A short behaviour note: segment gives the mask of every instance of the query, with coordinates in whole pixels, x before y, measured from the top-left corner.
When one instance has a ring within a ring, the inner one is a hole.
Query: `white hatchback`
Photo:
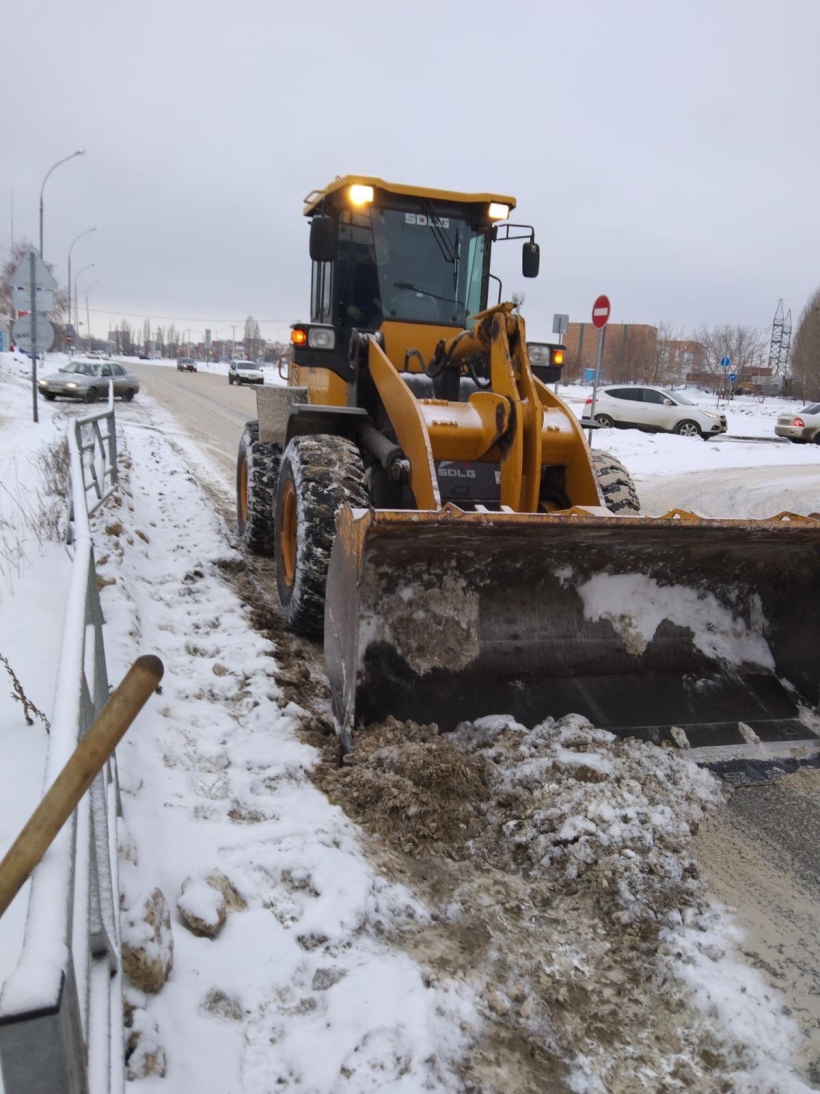
[[[264,373],[257,363],[249,360],[235,360],[230,362],[228,376],[229,385],[236,383],[240,385],[244,383],[251,384],[264,384]]]
[[[595,420],[604,427],[635,428],[650,432],[669,432],[688,437],[700,436],[705,440],[727,432],[726,416],[702,409],[679,393],[646,385],[608,386],[598,391],[595,413]],[[585,413],[591,413],[592,397],[585,402]]]

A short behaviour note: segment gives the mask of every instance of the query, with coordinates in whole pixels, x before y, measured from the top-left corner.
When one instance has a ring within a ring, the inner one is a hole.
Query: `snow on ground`
[[[707,472],[758,467],[783,467],[785,474],[792,467],[810,467],[820,469],[820,446],[796,445],[776,437],[773,427],[780,412],[796,413],[804,403],[781,398],[767,398],[763,404],[753,397],[737,397],[727,404],[721,400],[720,411],[727,415],[727,435],[708,441],[663,433],[647,433],[634,429],[598,429],[593,432],[592,447],[609,451],[625,464],[640,485],[643,480],[677,473],[701,471]],[[585,401],[593,393],[590,386],[560,386],[559,395],[580,418],[590,410]],[[715,410],[716,397],[687,387],[685,396],[705,409]]]
[[[143,1033],[133,1064],[165,1050],[166,1078],[136,1080],[135,1087],[242,1094],[444,1090],[565,1090],[609,1094],[646,1090],[784,1094],[808,1089],[791,1072],[796,1052],[794,1026],[757,973],[738,964],[732,922],[699,885],[691,860],[691,834],[705,810],[721,808],[717,783],[676,753],[614,738],[573,717],[528,729],[504,719],[483,720],[449,741],[418,727],[389,724],[362,735],[353,766],[338,769],[334,744],[317,729],[284,684],[289,672],[318,687],[311,660],[282,667],[283,648],[258,631],[233,579],[246,568],[208,498],[208,468],[153,400],[144,393],[133,405],[117,407],[124,477],[120,499],[94,520],[110,679],[117,681],[138,653],[157,653],[166,666],[164,682],[117,751],[123,796],[122,901],[125,936],[136,934],[143,902],[158,885],[172,910],[173,966],[168,981],[155,996],[128,991],[132,1035]],[[61,633],[63,549],[27,535],[0,612],[0,638],[11,643],[25,688],[49,714],[56,654],[48,635]],[[44,742],[41,726],[26,727],[19,706],[0,693],[4,755],[14,748],[13,767],[1,767],[0,834],[7,844],[33,801]],[[0,356],[5,414],[0,421],[0,462],[4,483],[21,447],[31,456],[35,436],[55,437],[70,409],[41,404],[41,428],[26,425],[25,363]],[[218,904],[209,883],[218,874],[236,897],[215,940],[184,927],[182,912],[213,926]],[[681,454],[714,447],[673,437]],[[29,462],[16,472],[33,484]]]
[[[192,935],[173,914],[174,968],[169,981],[155,998],[130,997],[156,1021],[167,1058],[167,1082],[173,1091],[370,1090],[412,1091],[453,1086],[453,1067],[477,1018],[469,992],[450,982],[427,987],[420,966],[382,941],[382,932],[429,915],[411,892],[380,877],[363,856],[353,825],[306,778],[315,754],[296,737],[297,711],[283,702],[272,645],[249,626],[248,612],[223,575],[241,563],[181,455],[149,424],[163,413],[154,405],[123,428],[130,466],[130,492],[99,538],[100,577],[114,582],[103,589],[111,677],[118,680],[137,652],[157,652],[167,668],[161,691],[118,750],[128,853],[137,863],[123,863],[122,887],[125,918],[158,884],[173,910],[189,877],[184,909],[209,917],[201,881],[218,870],[228,879],[246,907],[231,912],[217,940]]]
[[[46,716],[50,715],[61,634],[62,612],[71,563],[62,544],[50,538],[65,510],[65,498],[49,492],[42,458],[49,444],[60,446],[68,419],[55,408],[40,406],[41,423],[32,422],[31,387],[25,380],[26,358],[0,353],[0,618],[0,656],[8,662],[0,665],[0,859],[40,799],[47,742],[46,726],[41,718],[15,698],[14,672],[25,696]],[[27,884],[0,921],[0,985],[16,963],[22,939],[29,888]]]

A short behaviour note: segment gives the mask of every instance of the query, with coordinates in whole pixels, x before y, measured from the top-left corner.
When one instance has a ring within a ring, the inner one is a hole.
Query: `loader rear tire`
[[[274,521],[276,490],[282,451],[281,445],[259,442],[259,426],[257,421],[250,421],[246,425],[240,442],[237,460],[237,524],[238,534],[244,546],[254,554],[273,557],[275,544]]]
[[[344,503],[365,508],[370,505],[363,463],[358,448],[347,439],[331,435],[298,436],[289,442],[282,457],[277,490],[275,552],[277,585],[280,599],[289,628],[301,634],[319,636],[323,633],[325,595],[329,560],[336,533],[336,513]]]
[[[617,458],[606,452],[592,452],[593,468],[603,495],[606,506],[613,514],[628,515],[632,513],[640,513],[640,504],[634,482],[628,470]]]

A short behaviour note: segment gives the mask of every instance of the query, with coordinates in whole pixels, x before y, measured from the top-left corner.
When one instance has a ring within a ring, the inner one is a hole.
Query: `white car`
[[[228,376],[228,381],[231,386],[233,383],[264,384],[264,373],[257,363],[247,360],[235,360],[230,362]]]
[[[778,436],[787,437],[794,443],[820,443],[820,402],[808,405],[795,414],[791,413],[779,413],[775,428],[775,432]]]
[[[609,386],[598,390],[594,419],[605,427],[634,428],[649,432],[669,432],[688,437],[700,436],[705,440],[727,432],[726,417],[716,412],[704,410],[677,392],[647,385]],[[585,402],[586,413],[591,413],[592,397]]]

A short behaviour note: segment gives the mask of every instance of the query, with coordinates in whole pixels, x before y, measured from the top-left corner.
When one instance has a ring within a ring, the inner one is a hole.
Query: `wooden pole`
[[[10,848],[0,865],[0,915],[1,917],[41,859],[149,697],[154,692],[164,673],[162,662],[155,655],[139,657],[114,692]]]

